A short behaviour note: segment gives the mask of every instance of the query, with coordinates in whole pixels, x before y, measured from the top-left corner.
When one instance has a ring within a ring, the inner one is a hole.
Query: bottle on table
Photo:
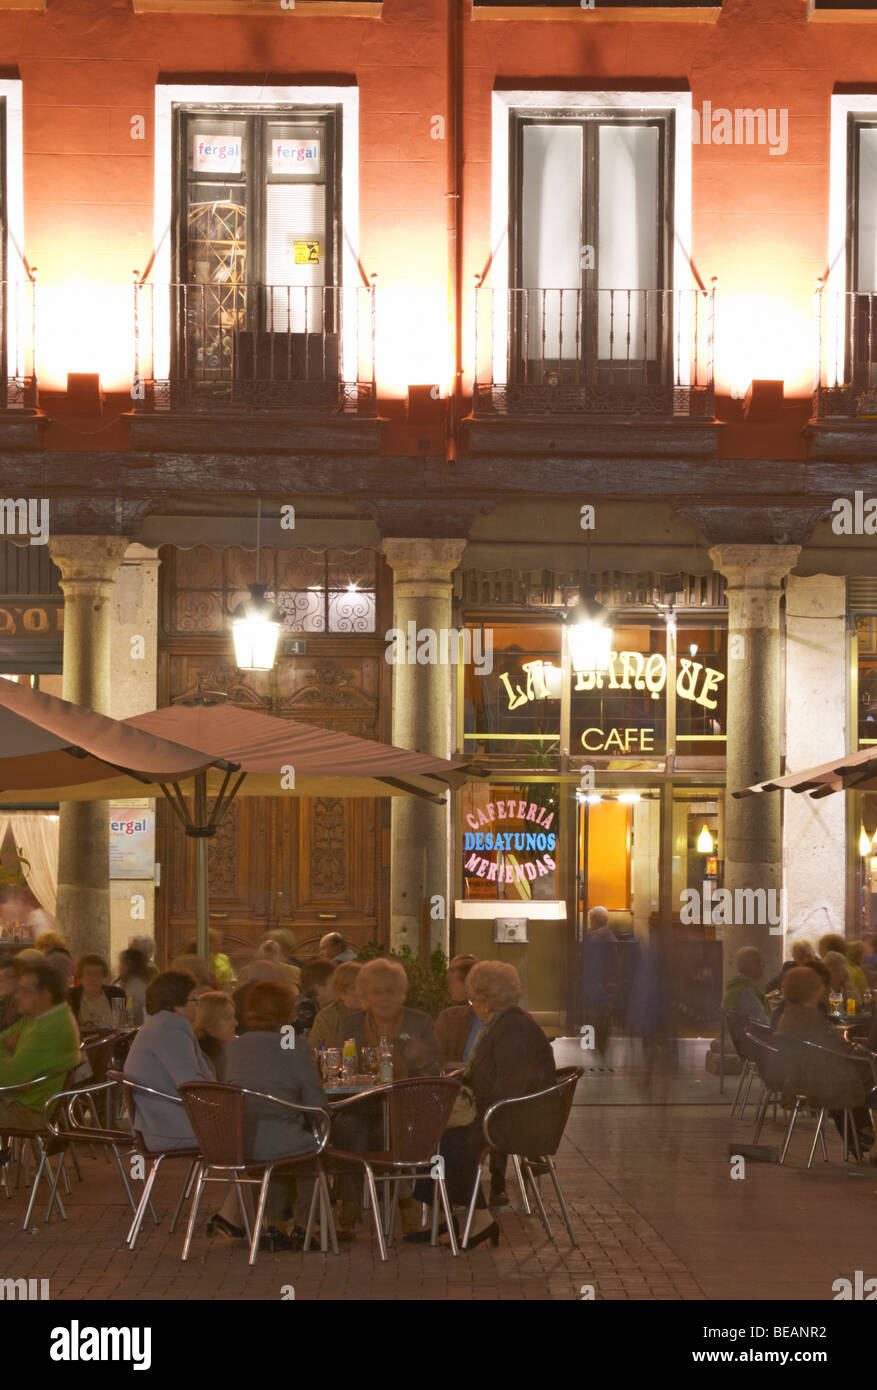
[[[344,1041],[342,1056],[342,1061],[343,1077],[345,1082],[351,1082],[356,1071],[357,1063],[357,1050],[355,1041],[352,1037]]]
[[[381,1036],[378,1052],[378,1082],[383,1083],[393,1082],[393,1052],[387,1036]]]

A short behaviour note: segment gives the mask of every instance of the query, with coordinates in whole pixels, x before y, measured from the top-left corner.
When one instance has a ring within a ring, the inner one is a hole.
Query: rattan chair
[[[548,1238],[554,1239],[533,1165],[538,1164],[551,1177],[565,1224],[573,1247],[578,1246],[553,1161],[564,1133],[577,1084],[584,1071],[582,1067],[568,1067],[552,1086],[528,1095],[501,1100],[488,1108],[483,1119],[485,1145],[480,1156],[472,1191],[462,1243],[463,1248],[467,1248],[484,1161],[492,1151],[504,1151],[512,1155],[523,1191],[525,1182],[529,1182]]]
[[[404,1180],[427,1176],[434,1182],[431,1243],[438,1243],[439,1199],[445,1216],[453,1255],[459,1255],[444,1177],[444,1164],[436,1162],[440,1141],[460,1089],[460,1081],[449,1077],[404,1078],[333,1104],[332,1119],[356,1106],[379,1098],[387,1108],[389,1148],[385,1150],[356,1153],[330,1147],[326,1156],[332,1165],[361,1167],[365,1175],[381,1260],[387,1261],[387,1250],[381,1223],[376,1184],[381,1182],[387,1188]],[[395,1205],[390,1206],[386,1235],[392,1240]]]
[[[321,1206],[321,1247],[325,1253],[327,1227],[334,1254],[339,1253],[325,1175],[320,1157],[327,1145],[330,1129],[329,1114],[323,1109],[301,1105],[251,1089],[223,1083],[198,1081],[180,1084],[179,1092],[201,1150],[201,1159],[181,1259],[187,1259],[204,1185],[209,1181],[234,1182],[250,1245],[249,1264],[255,1263],[270,1182],[274,1173],[294,1171],[306,1177],[309,1171],[316,1178],[303,1247],[309,1249],[317,1196]],[[267,1159],[248,1159],[245,1155],[245,1125],[247,1097],[269,1102],[292,1114],[309,1118],[315,1129],[315,1149]],[[250,1230],[242,1184],[259,1184],[259,1195],[255,1222]]]
[[[110,1068],[107,1078],[123,1087],[131,1125],[133,1151],[150,1164],[144,1185],[144,1189],[126,1238],[126,1243],[133,1252],[160,1166],[166,1158],[185,1158],[188,1162],[187,1173],[182,1186],[169,1229],[172,1234],[175,1229],[185,1200],[189,1194],[196,1172],[202,1160],[200,1151],[197,1147],[156,1150],[148,1148],[137,1124],[136,1099],[137,1094],[147,1094],[180,1106],[184,1103],[179,1096],[173,1096],[135,1082]]]

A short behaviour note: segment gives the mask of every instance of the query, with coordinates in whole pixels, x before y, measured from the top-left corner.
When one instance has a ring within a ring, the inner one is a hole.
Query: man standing
[[[607,1052],[614,995],[617,939],[609,924],[609,911],[603,906],[595,906],[588,912],[588,928],[584,944],[584,1022],[594,1027],[594,1040],[596,1049],[604,1060]]]
[[[32,1087],[7,1095],[0,1095],[0,1131],[5,1127],[42,1131],[45,1127],[43,1112],[45,1102],[64,1088],[67,1073],[75,1069],[81,1060],[78,1029],[73,1015],[65,1000],[65,984],[58,972],[45,962],[35,962],[22,968],[15,993],[21,1017],[0,1035],[0,1087],[16,1086],[42,1076],[47,1078]]]

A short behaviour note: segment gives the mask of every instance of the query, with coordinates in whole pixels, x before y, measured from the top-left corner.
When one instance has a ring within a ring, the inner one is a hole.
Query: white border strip
[[[491,243],[493,255],[489,278],[495,290],[510,289],[508,235],[510,215],[509,160],[510,109],[556,108],[566,110],[672,111],[676,113],[674,158],[674,226],[673,285],[677,290],[691,285],[690,265],[692,198],[692,98],[690,92],[664,92],[613,91],[603,92],[521,90],[492,92],[492,206]],[[494,382],[504,382],[506,366],[506,343],[501,329],[494,334]]]
[[[173,105],[210,104],[270,108],[275,107],[341,104],[342,112],[341,221],[341,284],[351,289],[354,309],[344,317],[343,370],[346,381],[357,379],[357,287],[362,284],[359,269],[359,92],[357,87],[227,86],[194,83],[182,85],[158,84],[156,88],[155,130],[155,210],[154,233],[155,258],[150,279],[157,285],[168,285],[171,280],[171,225],[173,194]],[[167,379],[170,367],[170,327],[166,312],[160,325],[158,310],[165,300],[156,300],[153,373],[157,380]]]
[[[19,364],[27,375],[27,344],[30,333],[31,311],[30,300],[23,287],[28,278],[25,269],[24,252],[22,84],[21,79],[2,79],[0,83],[0,96],[5,100],[6,120],[6,187],[8,304],[7,309],[7,370],[10,377],[16,376]],[[23,359],[20,365],[18,359],[20,330]],[[21,321],[26,315],[26,324],[22,327]],[[31,370],[36,371],[35,359]]]

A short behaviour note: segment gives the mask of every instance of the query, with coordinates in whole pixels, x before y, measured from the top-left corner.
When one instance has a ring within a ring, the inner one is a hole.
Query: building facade
[[[736,946],[753,940],[777,960],[791,936],[876,926],[873,798],[733,797],[745,785],[862,747],[873,734],[877,572],[869,497],[877,491],[877,95],[877,7],[819,0],[501,5],[430,0],[10,0],[1,4],[4,409],[0,413],[5,529],[0,651],[4,672],[54,681],[66,697],[122,717],[211,690],[246,706],[477,763],[480,775],[449,804],[242,799],[211,847],[211,918],[230,946],[290,925],[304,946],[332,925],[355,941],[525,955],[531,1007],[575,1023],[577,966],[587,908],[602,902],[628,930]],[[156,814],[155,874],[107,880],[106,805],[60,807],[57,921],[89,941],[122,944],[132,921],[155,931],[162,958],[183,946],[195,922],[190,848],[159,804],[130,809]],[[235,668],[229,617],[256,581],[285,614],[275,670],[247,675]],[[577,667],[566,625],[594,599],[609,611],[612,656],[602,673]],[[709,906],[719,892],[763,895],[727,922]],[[17,500],[48,502],[46,537],[37,522]]]

